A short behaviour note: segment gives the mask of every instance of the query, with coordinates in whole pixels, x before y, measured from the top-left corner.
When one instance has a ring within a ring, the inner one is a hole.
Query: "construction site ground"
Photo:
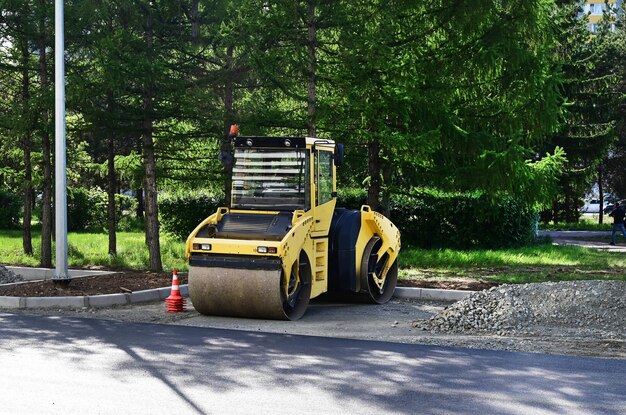
[[[425,330],[415,325],[438,315],[454,303],[449,302],[414,300],[394,298],[386,305],[372,305],[313,300],[303,319],[296,321],[276,321],[210,316],[201,315],[194,310],[189,300],[185,301],[187,311],[180,313],[166,313],[163,301],[105,308],[10,310],[9,312],[107,319],[122,321],[167,324],[289,334],[372,340],[406,343],[453,346],[473,348],[600,357],[626,359],[625,322],[621,322],[621,335],[608,337],[591,333],[588,328],[569,325],[535,325],[531,329],[513,330],[502,336],[493,331],[481,332],[471,331],[454,333],[450,332]]]
[[[626,359],[626,318],[624,318],[626,282],[594,281],[589,284],[579,282],[532,284],[522,288],[527,298],[515,297],[515,301],[509,304],[503,301],[504,292],[518,290],[514,287],[468,286],[468,279],[452,278],[437,286],[431,282],[402,282],[403,285],[472,289],[489,293],[480,301],[449,302],[394,298],[386,305],[357,304],[318,299],[313,300],[303,318],[297,321],[276,321],[208,316],[197,314],[188,298],[186,302],[187,311],[182,313],[166,313],[164,301],[99,308],[83,308],[11,309],[6,312],[107,319],[122,321],[168,324],[301,335],[321,336],[489,349]],[[168,286],[171,280],[170,274],[131,273],[121,280],[111,279],[106,284],[104,277],[97,277],[88,289],[77,284],[72,289],[77,291],[72,294],[46,280],[43,288],[28,284],[32,288],[0,288],[0,296],[31,295],[82,295],[115,292],[136,290],[130,279],[141,279],[159,287]],[[500,313],[504,310],[513,323],[504,330],[497,328],[464,329],[460,327],[450,330],[440,328],[449,325],[447,318],[452,313],[451,323],[461,316],[476,314],[476,320],[470,323],[480,325],[487,306],[494,307]],[[516,314],[523,305],[529,310],[548,307],[543,319]],[[529,308],[528,298],[543,300]],[[427,324],[431,317],[438,325]],[[187,281],[182,273],[182,284]],[[576,313],[576,320],[569,318]],[[39,290],[41,294],[32,293]]]

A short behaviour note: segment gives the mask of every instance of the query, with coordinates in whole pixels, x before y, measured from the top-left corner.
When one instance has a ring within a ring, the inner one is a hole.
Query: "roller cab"
[[[189,294],[194,307],[202,314],[274,319],[299,319],[305,312],[310,299],[329,291],[351,294],[378,303],[384,303],[392,296],[397,278],[397,257],[400,246],[400,233],[388,219],[364,206],[359,210],[336,209],[336,167],[343,159],[343,147],[332,141],[300,137],[233,137],[234,149],[231,208],[223,207],[200,223],[190,235],[186,244],[186,255],[189,262]]]

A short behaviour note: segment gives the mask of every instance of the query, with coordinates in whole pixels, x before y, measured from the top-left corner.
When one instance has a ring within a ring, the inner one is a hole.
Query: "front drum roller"
[[[268,270],[190,266],[188,278],[189,295],[195,309],[201,314],[266,319],[293,320],[299,319],[305,312],[309,302],[311,289],[311,268],[306,254],[302,252],[298,261],[293,264],[290,275],[286,276],[282,270]]]
[[[360,277],[361,283],[361,293],[364,293],[367,301],[379,304],[384,304],[390,300],[394,292],[397,283],[398,271],[397,258],[392,264],[388,264],[390,256],[386,253],[379,257],[378,252],[382,244],[382,240],[377,236],[373,236],[366,245],[362,256]],[[387,266],[389,266],[385,276],[383,274]]]

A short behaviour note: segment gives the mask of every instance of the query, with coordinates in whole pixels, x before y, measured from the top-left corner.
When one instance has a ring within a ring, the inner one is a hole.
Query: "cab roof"
[[[308,137],[287,137],[265,136],[237,136],[235,139],[235,147],[252,147],[259,148],[257,147],[286,148],[306,148],[307,146],[320,145],[327,145],[334,146],[335,142],[332,140]]]

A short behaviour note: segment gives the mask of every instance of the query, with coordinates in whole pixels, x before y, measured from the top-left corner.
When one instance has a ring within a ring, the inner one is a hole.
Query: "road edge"
[[[9,309],[64,308],[103,308],[121,305],[129,305],[165,299],[170,295],[171,287],[158,288],[127,293],[110,294],[87,296],[45,297],[22,297],[0,296],[0,308]],[[405,299],[414,299],[438,301],[458,301],[470,295],[475,291],[434,289],[407,287],[396,287],[393,297]],[[188,296],[188,284],[180,285],[181,295]]]

